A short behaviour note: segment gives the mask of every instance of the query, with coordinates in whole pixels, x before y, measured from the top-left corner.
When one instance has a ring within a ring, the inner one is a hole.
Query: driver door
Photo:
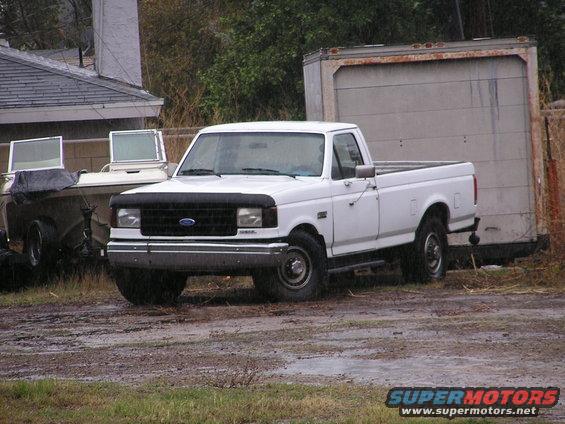
[[[333,220],[334,236],[332,251],[334,255],[354,253],[375,249],[379,226],[379,214],[378,193],[376,189],[376,178],[355,178],[355,166],[364,164],[364,160],[354,134],[350,132],[333,134],[333,150],[331,188],[333,208]]]

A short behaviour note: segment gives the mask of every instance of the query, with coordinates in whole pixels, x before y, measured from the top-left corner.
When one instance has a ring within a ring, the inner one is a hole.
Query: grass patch
[[[123,299],[114,282],[103,267],[74,270],[74,272],[65,271],[47,278],[34,277],[24,269],[19,269],[14,272],[21,273],[19,280],[20,287],[13,287],[5,284],[0,273],[0,306],[25,306],[43,304],[63,304],[89,302],[106,301],[110,299]],[[223,296],[231,291],[243,288],[248,289],[253,287],[251,279],[246,277],[228,277],[207,276],[203,277],[189,277],[184,295],[189,297],[202,296],[204,304],[210,302],[217,295]]]
[[[498,269],[473,269],[448,272],[444,280],[423,284],[408,284],[404,283],[398,270],[381,271],[376,275],[360,275],[345,285],[332,286],[328,294],[328,298],[341,294],[360,298],[373,296],[374,292],[403,292],[417,294],[422,294],[428,291],[447,289],[462,290],[470,294],[493,293],[508,294],[565,293],[565,248],[555,248],[551,251],[538,253],[511,266]],[[17,291],[7,292],[0,292],[0,306],[20,306],[55,303],[59,304],[104,301],[121,297],[113,281],[103,269],[88,269],[58,276],[53,279],[27,286]],[[184,296],[201,304],[231,301],[232,297],[238,300],[255,300],[253,296],[251,279],[247,277],[222,277],[208,276],[189,278]],[[379,326],[379,322],[350,322],[351,327],[366,328]],[[245,289],[243,296],[240,289]]]
[[[12,423],[88,422],[93,423],[112,422],[222,423],[248,423],[296,422],[305,423],[325,422],[346,423],[423,423],[430,424],[442,422],[475,423],[486,423],[494,421],[462,419],[450,421],[430,418],[410,419],[400,418],[397,410],[384,406],[386,390],[379,388],[363,387],[347,385],[322,387],[300,385],[274,384],[241,388],[214,388],[210,387],[176,388],[160,385],[129,386],[110,383],[85,383],[55,380],[42,380],[33,382],[21,381],[0,381],[0,417],[9,417]]]
[[[114,283],[105,271],[98,271],[90,270],[82,273],[74,273],[70,275],[59,276],[54,280],[26,287],[14,292],[8,292],[0,293],[0,306],[20,306],[55,303],[60,304],[78,302],[82,302],[103,301],[120,295]]]
[[[517,261],[513,266],[497,269],[483,269],[469,270],[449,273],[443,283],[444,288],[462,288],[471,293],[480,293],[484,292],[510,294],[547,293],[565,293],[565,249],[557,249],[553,251],[540,252],[527,258]]]

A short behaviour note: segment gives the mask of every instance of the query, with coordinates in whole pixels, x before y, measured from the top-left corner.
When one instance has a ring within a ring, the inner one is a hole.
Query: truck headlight
[[[237,208],[237,226],[241,228],[253,228],[262,227],[263,223],[262,215],[263,213],[261,208]]]
[[[121,208],[117,210],[116,223],[116,228],[140,228],[140,209],[128,208]]]

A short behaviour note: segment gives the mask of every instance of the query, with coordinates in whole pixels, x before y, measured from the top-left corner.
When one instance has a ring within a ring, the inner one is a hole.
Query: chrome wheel
[[[296,246],[290,246],[287,252],[287,256],[283,264],[279,267],[278,272],[280,282],[287,288],[291,290],[298,290],[306,286],[310,280],[312,272],[312,263],[309,255],[303,248]]]
[[[443,258],[442,251],[442,246],[439,237],[434,233],[429,233],[425,241],[424,248],[426,266],[430,274],[434,274],[438,272],[442,265]]]

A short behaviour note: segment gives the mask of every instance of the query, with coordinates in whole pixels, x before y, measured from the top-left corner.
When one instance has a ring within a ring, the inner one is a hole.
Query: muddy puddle
[[[0,379],[70,378],[88,381],[113,381],[133,383],[162,380],[176,385],[199,384],[227,385],[241,381],[256,383],[275,381],[314,383],[348,382],[381,386],[418,385],[445,386],[565,386],[565,299],[560,295],[470,295],[454,290],[427,289],[419,291],[397,289],[383,290],[362,287],[335,294],[319,301],[299,304],[265,304],[249,288],[185,294],[176,308],[134,307],[119,298],[103,304],[51,305],[3,308],[0,312]],[[565,419],[562,403],[552,414],[554,420]]]

